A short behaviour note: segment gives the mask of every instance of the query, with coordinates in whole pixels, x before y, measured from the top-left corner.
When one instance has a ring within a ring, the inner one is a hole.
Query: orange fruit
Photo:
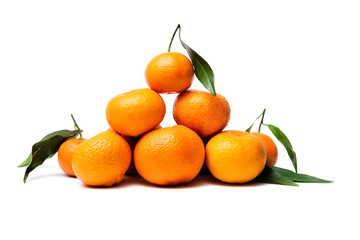
[[[146,81],[149,87],[154,90],[160,93],[178,93],[184,91],[190,87],[193,81],[194,73],[193,66],[191,62],[187,57],[180,53],[174,52],[167,52],[159,55],[153,58],[148,64],[145,71],[145,75]]]
[[[223,130],[227,125],[229,121],[230,117],[230,107],[228,101],[222,95],[218,94],[215,96],[208,92],[194,90],[190,90],[182,93],[178,95],[175,101],[173,108],[173,115],[175,120],[178,124],[186,126],[193,130],[197,133],[202,137],[206,137],[219,132]]]
[[[111,186],[120,182],[122,179],[130,164],[131,158],[131,150],[129,145],[125,139],[113,131],[106,131],[98,134],[77,147],[74,151],[72,162],[73,169],[77,178],[87,185],[94,186]]]
[[[160,129],[152,131],[144,135],[137,143],[134,152],[134,158],[135,166],[139,174],[146,180],[151,183],[164,186],[183,184],[189,182],[197,176],[204,162],[205,152],[203,143],[200,137],[193,131],[185,126],[176,125],[174,126]]]
[[[240,131],[233,130],[223,132],[216,135],[206,144],[206,165],[214,177],[224,182],[231,183],[245,183],[250,181],[257,177],[261,173],[264,168],[266,160],[266,155],[264,145],[255,135]]]
[[[151,130],[161,123],[165,115],[166,108],[163,100],[158,93],[150,89],[139,89],[118,95],[111,99],[108,104],[106,110],[106,117],[109,124],[117,133],[128,136],[136,137]]]
[[[133,137],[122,135],[121,135],[128,143],[131,149],[132,155],[132,157],[130,165],[127,171],[126,170],[126,175],[133,175],[137,174],[137,171],[135,167],[133,155],[135,147],[137,143],[140,138],[141,137]],[[159,125],[152,130],[160,129],[163,127],[160,125]]]
[[[129,167],[125,174],[128,175],[133,175],[137,174],[137,170],[136,170],[133,158],[133,155],[134,149],[137,143],[141,136],[139,137],[132,137],[123,135],[119,135],[121,136],[126,140],[129,145],[131,150],[132,156],[131,162]],[[154,130],[162,128],[162,127],[163,126],[159,125],[152,130]],[[108,131],[112,131],[116,133],[112,128],[109,128]]]
[[[264,145],[266,153],[266,165],[269,166],[273,166],[276,164],[278,156],[278,151],[277,147],[275,143],[269,136],[262,133],[256,132],[251,132],[260,139]]]
[[[122,135],[120,133],[120,136],[124,138],[126,140],[130,147],[132,155],[131,162],[128,169],[127,170],[125,174],[128,175],[135,175],[137,173],[133,160],[133,151],[137,142],[140,138],[141,137],[133,137]],[[112,132],[117,133],[111,128],[109,128],[108,131],[114,131]]]
[[[72,168],[72,156],[74,151],[76,147],[85,141],[86,141],[86,139],[82,139],[75,138],[67,140],[66,141],[62,143],[58,151],[58,162],[60,167],[66,175],[75,176],[75,174]]]

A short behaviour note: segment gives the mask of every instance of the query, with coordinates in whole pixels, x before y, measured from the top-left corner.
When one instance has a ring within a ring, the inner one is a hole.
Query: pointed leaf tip
[[[331,183],[334,181],[328,180],[327,180],[315,177],[310,175],[297,173],[293,172],[293,171],[274,166],[273,169],[283,176],[284,176],[290,179],[295,182],[312,183]]]
[[[290,186],[295,186],[297,187],[300,186],[290,179],[282,175],[276,171],[277,170],[273,168],[268,166],[265,166],[264,170],[262,172],[255,180],[256,181],[262,182],[273,183]]]
[[[273,125],[269,124],[262,124],[268,127],[273,134],[278,140],[285,148],[291,160],[294,167],[296,173],[298,171],[297,166],[297,157],[295,152],[293,149],[292,145],[286,135],[277,127]]]
[[[214,83],[214,75],[213,71],[208,63],[196,52],[180,39],[182,45],[186,50],[189,55],[194,67],[195,74],[198,79],[209,92],[214,96],[216,96],[216,93]]]
[[[209,92],[214,96],[216,96],[216,93],[214,83],[214,75],[213,71],[210,66],[205,59],[204,59],[195,51],[191,48],[184,42],[182,41],[181,36],[181,28],[180,24],[178,24],[173,34],[168,48],[168,52],[170,52],[172,43],[177,31],[179,30],[179,39],[182,46],[184,47],[188,54],[193,65],[195,74],[198,79]]]
[[[45,160],[55,155],[59,148],[62,143],[71,138],[75,138],[79,134],[77,130],[69,131],[71,130],[62,130],[51,133],[46,136],[40,141],[34,144],[32,148],[31,156],[30,160],[26,160],[27,167],[25,172],[23,181],[26,183],[29,173],[39,166],[42,165]],[[25,165],[24,161],[21,165]]]

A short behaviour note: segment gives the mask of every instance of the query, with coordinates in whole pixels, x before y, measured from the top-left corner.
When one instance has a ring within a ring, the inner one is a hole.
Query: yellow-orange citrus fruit
[[[63,143],[62,143],[58,151],[58,162],[60,167],[66,175],[75,176],[75,174],[72,168],[72,156],[74,151],[76,147],[85,141],[86,141],[86,139],[82,139],[75,138],[67,140]]]
[[[183,184],[189,182],[197,176],[204,162],[205,152],[203,143],[200,137],[193,131],[185,126],[176,125],[174,126],[160,129],[152,131],[144,135],[137,143],[134,152],[134,158],[135,166],[139,174],[146,180],[151,183],[165,186]]]
[[[156,92],[150,89],[139,89],[118,95],[111,99],[108,104],[106,110],[106,117],[109,124],[113,130],[120,134],[128,136],[136,137],[151,130],[161,123],[165,115],[166,107],[162,97]]]
[[[214,177],[224,182],[231,183],[245,183],[250,181],[257,177],[261,173],[264,168],[266,160],[266,155],[264,146],[260,140],[255,135],[240,131],[233,130],[223,132],[216,135],[206,144],[206,165]]]
[[[219,132],[223,130],[227,125],[229,121],[230,117],[230,107],[228,101],[222,95],[218,94],[215,96],[208,92],[194,90],[190,90],[182,93],[178,95],[175,101],[173,108],[173,114],[174,118],[177,123],[188,127],[193,130],[197,133],[202,137],[206,137]]]
[[[111,186],[120,182],[121,181],[131,162],[131,150],[129,145],[125,139],[113,131],[106,131],[100,133],[81,144],[75,149],[72,160],[73,169],[77,178],[87,185],[94,186]]]
[[[251,132],[260,139],[264,145],[266,153],[266,165],[269,166],[273,166],[276,164],[278,157],[278,151],[277,147],[275,143],[269,136],[262,133],[255,132]]]
[[[184,91],[190,87],[192,83],[194,75],[193,65],[187,57],[182,54],[175,52],[167,52],[169,53],[164,53],[157,56],[150,61],[146,68],[145,73],[146,82],[150,88],[160,93],[178,93]]]

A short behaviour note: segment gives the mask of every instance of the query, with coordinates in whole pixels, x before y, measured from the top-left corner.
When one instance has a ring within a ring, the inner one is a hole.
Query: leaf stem
[[[72,113],[71,116],[71,117],[74,123],[74,126],[75,128],[78,132],[80,136],[80,139],[82,139],[82,134],[83,130],[81,130],[76,121]]]
[[[173,34],[168,48],[168,52],[170,52],[171,46],[176,33],[178,29],[180,29],[179,32],[179,39],[180,37],[180,33],[181,29],[180,24],[178,24]]]
[[[261,130],[261,127],[263,123],[264,118],[266,110],[265,108],[262,113],[262,117],[259,125],[258,132],[262,131]]]
[[[253,126],[257,120],[261,117],[262,117],[263,113],[263,111],[254,121],[250,126],[247,130],[246,128],[246,132],[250,132]]]

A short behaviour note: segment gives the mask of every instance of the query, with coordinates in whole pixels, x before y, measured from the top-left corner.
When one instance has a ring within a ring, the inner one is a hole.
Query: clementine
[[[160,93],[178,93],[184,91],[190,87],[193,81],[194,73],[193,66],[191,62],[187,57],[180,53],[174,52],[167,52],[159,55],[153,58],[146,67],[145,74],[146,81],[150,88]]]
[[[269,136],[259,132],[252,132],[252,134],[253,134],[259,138],[264,145],[266,153],[266,165],[269,166],[273,166],[276,164],[278,157],[278,151],[277,147],[275,143]]]
[[[60,167],[63,171],[65,173],[70,176],[75,176],[75,174],[72,168],[72,159],[73,153],[76,147],[85,141],[87,140],[82,138],[81,139],[75,138],[67,140],[63,143],[62,143],[58,151],[58,162]]]
[[[72,162],[73,169],[77,178],[87,185],[94,186],[111,186],[120,182],[121,181],[131,162],[131,150],[129,145],[125,139],[113,131],[105,131],[91,138],[76,148],[73,155]]]
[[[251,181],[259,175],[265,167],[266,157],[265,149],[263,143],[255,135],[240,131],[233,130],[223,132],[216,135],[206,144],[206,164],[209,170],[214,177],[224,182],[231,183],[245,183]]]
[[[218,94],[214,97],[211,93],[202,91],[194,90],[188,90],[178,95],[175,101],[173,108],[173,114],[174,118],[177,123],[188,127],[193,130],[197,133],[202,137],[207,137],[211,135],[219,132],[223,130],[227,125],[229,121],[230,117],[230,107],[228,101],[222,95]]]
[[[139,89],[118,95],[111,99],[108,104],[106,110],[106,117],[109,124],[117,133],[128,136],[136,137],[151,130],[161,123],[165,115],[166,108],[163,100],[158,93],[150,89]]]
[[[146,133],[138,142],[135,147],[134,154],[134,158],[135,166],[138,172],[143,178],[151,183],[165,186],[183,184],[189,182],[197,176],[204,162],[205,152],[203,143],[200,137],[193,131],[185,126],[175,125],[175,126],[159,129]]]

